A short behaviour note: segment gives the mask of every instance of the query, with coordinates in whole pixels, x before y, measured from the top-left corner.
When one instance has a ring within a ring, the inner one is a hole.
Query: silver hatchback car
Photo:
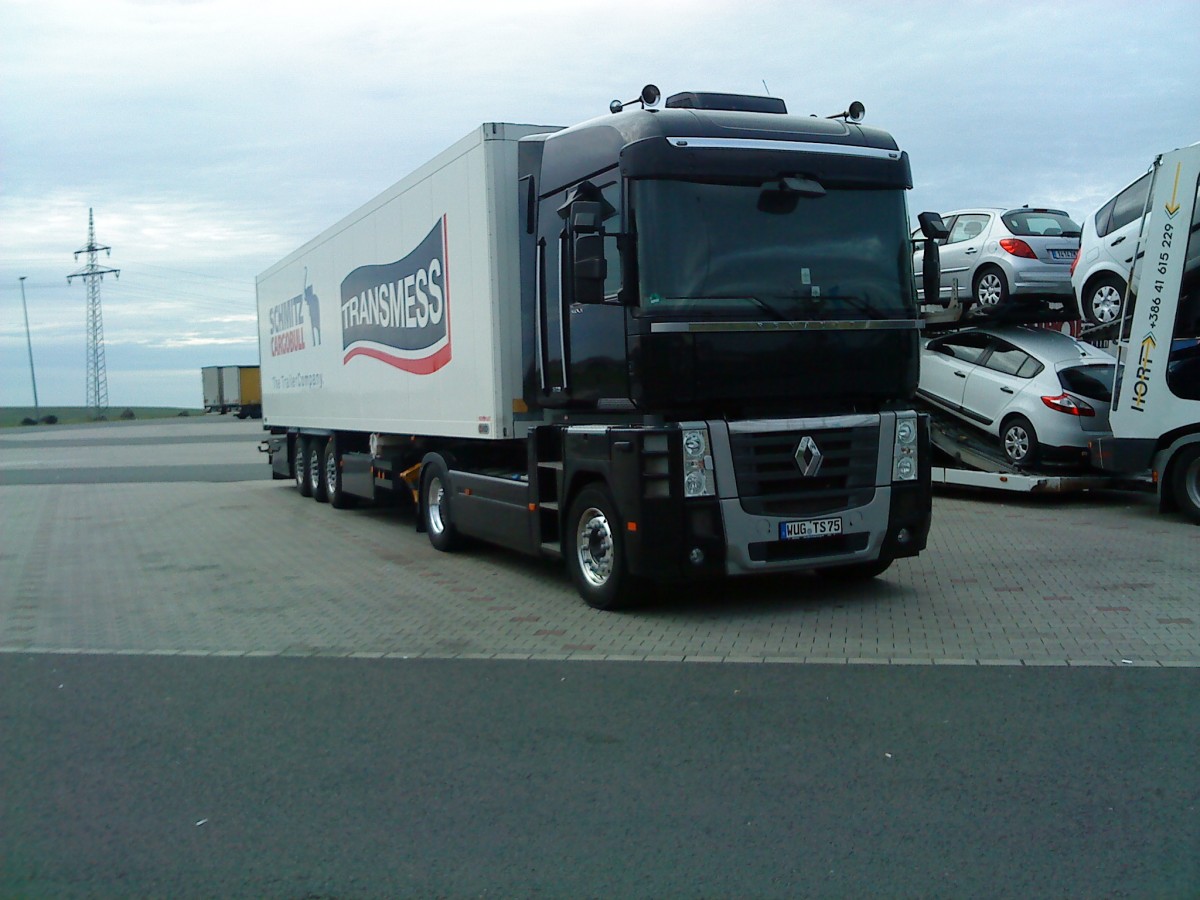
[[[995,436],[1008,462],[1029,467],[1042,462],[1086,462],[1088,440],[1110,434],[1109,415],[1115,370],[1115,358],[1063,333],[1035,327],[1004,326],[972,329],[935,337],[927,342],[922,353],[918,394],[933,405]]]
[[[956,291],[960,304],[982,308],[995,307],[1015,295],[1043,296],[1064,302],[1070,311],[1074,311],[1070,269],[1079,251],[1081,228],[1062,210],[1022,207],[1014,209],[992,208],[964,209],[943,214],[942,219],[950,230],[949,236],[940,246],[941,281],[939,302],[946,305]],[[923,259],[923,244],[919,243],[914,258],[915,271],[920,272]]]

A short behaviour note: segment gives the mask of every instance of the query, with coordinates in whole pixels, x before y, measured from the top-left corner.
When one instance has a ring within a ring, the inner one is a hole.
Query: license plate
[[[1051,257],[1054,259],[1069,260],[1075,259],[1077,255],[1078,250],[1050,250]]]
[[[806,539],[842,534],[842,520],[839,516],[826,518],[786,522],[779,523],[780,540],[789,540]]]

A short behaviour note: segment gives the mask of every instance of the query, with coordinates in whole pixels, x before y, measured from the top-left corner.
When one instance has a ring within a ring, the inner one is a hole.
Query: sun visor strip
[[[655,137],[631,143],[622,150],[620,160],[622,174],[629,178],[670,178],[695,181],[758,181],[789,175],[806,175],[814,178],[827,187],[911,189],[913,184],[909,159],[906,152],[848,145],[789,141],[693,139]]]

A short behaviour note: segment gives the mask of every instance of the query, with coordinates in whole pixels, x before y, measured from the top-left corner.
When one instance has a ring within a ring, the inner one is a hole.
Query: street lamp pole
[[[28,352],[35,410],[35,419],[40,417],[40,410],[37,392],[29,324],[25,293],[25,287],[24,283],[27,276],[19,276],[20,283]]]

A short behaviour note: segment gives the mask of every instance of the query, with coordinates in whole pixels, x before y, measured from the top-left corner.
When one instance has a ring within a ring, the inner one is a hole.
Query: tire
[[[1036,432],[1029,420],[1022,416],[1012,416],[1002,423],[1000,433],[1000,445],[1007,461],[1015,466],[1026,467],[1037,464],[1040,448]]]
[[[452,490],[445,461],[441,457],[435,456],[424,462],[421,473],[421,512],[424,528],[433,547],[441,552],[452,552],[462,546],[462,538],[453,522],[451,506]]]
[[[1116,275],[1106,274],[1093,281],[1085,291],[1081,303],[1083,317],[1090,323],[1096,325],[1109,325],[1119,318],[1121,305],[1126,287],[1125,282]]]
[[[823,568],[816,570],[817,575],[826,579],[842,581],[863,581],[873,579],[888,569],[895,560],[888,558],[882,558],[866,563],[858,563],[842,566]]]
[[[294,445],[293,468],[293,475],[300,497],[312,497],[310,476],[307,468],[309,456],[308,450],[309,440],[298,435]]]
[[[313,438],[308,441],[306,459],[306,468],[310,490],[310,495],[318,502],[327,502],[325,481],[322,470],[322,459],[323,455],[322,442],[317,438]]]
[[[1173,468],[1171,484],[1173,498],[1180,511],[1194,524],[1200,525],[1200,446],[1193,446],[1182,451]]]
[[[337,447],[336,439],[331,437],[325,446],[322,459],[322,471],[327,499],[331,506],[337,509],[346,509],[355,506],[358,498],[345,492],[342,483],[342,459]]]
[[[985,266],[979,270],[974,279],[972,295],[975,306],[981,309],[994,309],[1007,301],[1009,294],[1007,283],[1003,271],[994,266]]]
[[[591,484],[582,489],[572,502],[564,525],[565,531],[564,554],[573,581],[580,595],[591,608],[609,611],[629,606],[639,598],[640,584],[627,573],[623,528],[610,493],[603,484]]]

